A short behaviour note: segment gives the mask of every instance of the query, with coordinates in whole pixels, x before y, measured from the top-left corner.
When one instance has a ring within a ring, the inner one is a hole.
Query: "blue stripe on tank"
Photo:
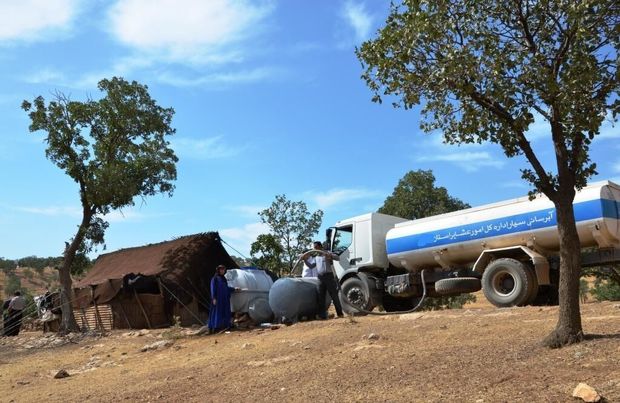
[[[387,240],[386,245],[388,255],[402,252],[447,245],[466,241],[475,240],[557,226],[555,207],[531,212],[525,213],[469,224],[423,233],[404,236]],[[576,222],[585,221],[600,218],[611,218],[620,219],[620,202],[606,199],[596,199],[579,203],[573,205]]]

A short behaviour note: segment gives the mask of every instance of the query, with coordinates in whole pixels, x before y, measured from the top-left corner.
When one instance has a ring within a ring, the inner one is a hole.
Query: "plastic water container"
[[[232,269],[228,270],[225,276],[229,286],[242,289],[233,293],[231,297],[231,309],[233,312],[248,313],[251,319],[258,323],[270,321],[273,315],[269,305],[269,291],[273,284],[272,278],[263,270],[251,267],[250,268]]]
[[[319,306],[318,295],[319,282],[318,278],[281,278],[274,283],[269,294],[269,304],[274,315],[276,321],[287,323],[295,322],[304,317],[312,320],[319,312],[321,307]],[[331,300],[328,294],[325,302],[327,306]]]

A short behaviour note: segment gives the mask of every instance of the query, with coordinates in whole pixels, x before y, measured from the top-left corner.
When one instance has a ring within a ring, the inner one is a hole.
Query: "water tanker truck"
[[[380,305],[387,311],[399,311],[412,309],[426,290],[426,296],[450,296],[482,290],[486,298],[497,307],[521,306],[531,304],[557,303],[557,287],[559,279],[559,238],[554,204],[548,199],[541,195],[532,200],[524,197],[420,219],[409,220],[379,213],[370,213],[339,221],[327,231],[328,249],[340,256],[334,263],[334,270],[340,284],[342,303],[350,314],[360,310],[370,311]],[[620,262],[620,185],[606,181],[587,186],[577,193],[573,204],[576,223],[582,249],[582,267],[599,266]]]

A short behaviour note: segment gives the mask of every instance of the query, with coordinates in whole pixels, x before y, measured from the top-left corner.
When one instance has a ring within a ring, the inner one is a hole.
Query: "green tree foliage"
[[[256,241],[252,243],[250,252],[254,261],[258,267],[269,270],[279,277],[285,274],[286,265],[282,262],[284,250],[279,241],[273,234],[262,234],[258,236]]]
[[[13,296],[14,292],[20,290],[18,291],[22,291],[21,284],[21,279],[13,273],[7,275],[7,279],[6,284],[4,290],[7,297]]]
[[[46,157],[66,173],[78,186],[82,212],[82,218],[75,235],[64,247],[63,262],[59,269],[61,284],[67,295],[71,296],[71,270],[79,270],[80,264],[75,263],[76,255],[89,252],[96,246],[104,243],[104,234],[109,224],[104,218],[110,211],[134,205],[134,198],[142,198],[160,193],[172,195],[176,178],[176,164],[178,160],[166,137],[173,135],[175,131],[171,126],[174,109],[160,107],[151,97],[146,86],[115,77],[99,81],[98,88],[104,95],[98,100],[90,99],[84,102],[73,101],[61,93],[56,93],[54,100],[48,103],[40,95],[33,102],[23,101],[22,108],[29,114],[31,132],[41,131],[46,132]],[[68,303],[64,303],[61,331],[74,331],[78,328]]]
[[[12,259],[8,259],[0,258],[0,270],[1,270],[8,274],[9,273],[14,270],[17,266],[17,262],[16,261]]]
[[[603,301],[607,300],[614,301],[620,301],[620,283],[607,279],[603,279],[597,278],[593,287],[590,292],[595,297],[597,301]]]
[[[580,248],[572,205],[576,190],[586,185],[596,168],[589,158],[589,146],[607,115],[615,119],[620,108],[617,66],[620,43],[618,32],[620,9],[615,1],[603,0],[570,1],[566,0],[481,1],[461,0],[404,0],[392,6],[385,25],[375,39],[365,42],[356,52],[365,69],[363,77],[374,94],[374,101],[381,102],[383,97],[396,97],[393,106],[410,108],[423,103],[421,127],[426,131],[441,130],[446,143],[481,143],[487,141],[499,144],[507,157],[524,156],[531,167],[522,170],[522,176],[552,201],[556,207],[560,244],[559,318],[556,327],[544,343],[552,348],[580,341],[583,336],[579,306]],[[547,124],[555,156],[555,165],[552,169],[543,166],[526,135],[528,129],[537,118]]]
[[[244,267],[253,266],[253,264],[254,264],[252,260],[244,257],[234,256],[236,255],[231,255],[230,257],[232,258],[239,267]]]
[[[394,189],[392,195],[388,196],[383,205],[377,212],[392,215],[409,219],[416,219],[463,209],[471,207],[468,204],[460,200],[449,195],[447,190],[443,187],[435,187],[435,178],[431,170],[408,171]]]
[[[609,300],[615,301],[620,300],[620,266],[614,265],[616,266],[605,266],[588,268],[583,270],[583,276],[595,276],[596,278],[594,285],[590,292],[598,301]]]
[[[62,264],[63,258],[61,257],[46,257],[29,256],[17,260],[19,267],[26,267],[34,269],[40,272],[47,267],[56,267]]]
[[[268,225],[270,232],[277,240],[283,251],[281,255],[285,269],[281,272],[291,273],[294,265],[299,255],[310,247],[314,237],[321,225],[323,213],[320,209],[310,214],[306,204],[302,201],[291,201],[287,199],[285,195],[277,195],[270,207],[258,213],[262,222]]]
[[[408,171],[399,182],[391,195],[387,197],[383,205],[377,212],[412,219],[417,219],[463,209],[471,207],[466,203],[449,195],[447,189],[435,186],[435,178],[431,170]],[[454,308],[461,308],[465,303],[475,301],[475,296],[467,294],[456,296],[447,296],[425,299],[422,309],[431,310]]]
[[[445,296],[425,299],[425,300],[421,307],[422,310],[432,310],[455,309],[461,309],[464,305],[468,303],[472,303],[476,301],[476,296],[473,294],[462,294],[455,296]]]

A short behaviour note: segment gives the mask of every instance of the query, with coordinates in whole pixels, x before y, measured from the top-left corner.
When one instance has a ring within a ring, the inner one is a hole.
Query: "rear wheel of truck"
[[[370,291],[368,285],[364,281],[357,277],[348,277],[342,284],[340,288],[339,296],[343,310],[349,315],[364,315],[364,312],[360,312],[360,309],[366,311],[371,311],[374,307],[372,304],[370,296]]]
[[[527,272],[530,276],[530,287],[528,292],[528,296],[525,301],[521,304],[519,306],[529,305],[533,304],[537,296],[539,291],[539,287],[537,278],[534,270],[531,266],[527,266]]]
[[[478,291],[481,289],[481,284],[480,279],[473,277],[457,277],[455,278],[449,278],[443,279],[436,281],[434,286],[436,292],[442,295],[456,295],[466,293],[470,293]]]
[[[532,294],[536,279],[532,270],[525,264],[517,260],[509,258],[503,258],[493,261],[485,270],[482,277],[482,289],[485,296],[492,304],[498,307],[508,307],[521,305],[527,303]]]

